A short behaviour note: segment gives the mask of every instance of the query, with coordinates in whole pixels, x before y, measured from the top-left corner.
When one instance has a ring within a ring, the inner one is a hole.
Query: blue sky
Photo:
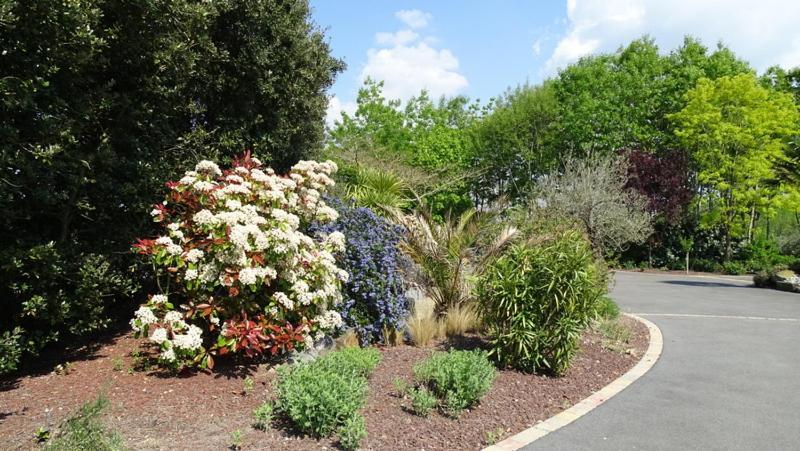
[[[685,34],[695,35],[711,47],[721,40],[760,71],[774,64],[791,67],[800,65],[800,1],[781,0],[604,0],[528,1],[497,0],[489,1],[465,0],[410,1],[367,0],[311,0],[314,19],[326,32],[335,56],[343,58],[349,66],[330,91],[329,122],[343,111],[352,111],[358,88],[366,76],[384,80],[387,97],[405,99],[425,88],[434,96],[463,94],[484,101],[503,92],[507,88],[527,81],[537,83],[583,55],[616,50],[619,46],[645,34],[651,35],[665,52],[679,45]]]

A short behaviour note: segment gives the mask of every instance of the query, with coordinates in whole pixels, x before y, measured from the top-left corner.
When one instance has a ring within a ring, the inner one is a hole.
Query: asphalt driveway
[[[624,311],[638,314],[657,324],[663,333],[664,346],[661,358],[648,373],[625,390],[578,420],[538,440],[524,449],[529,450],[681,450],[688,449],[717,450],[749,449],[769,450],[800,450],[800,295],[756,288],[743,280],[631,273],[618,273],[612,295]]]

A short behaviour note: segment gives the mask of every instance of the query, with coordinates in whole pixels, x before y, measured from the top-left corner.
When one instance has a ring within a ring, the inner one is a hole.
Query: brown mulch
[[[129,353],[138,349],[139,341],[127,335],[116,338],[92,353],[90,357],[73,363],[67,374],[49,373],[0,382],[0,434],[2,445],[17,449],[36,449],[34,430],[49,423],[55,430],[60,422],[82,404],[104,393],[111,403],[104,417],[107,425],[116,429],[131,449],[224,449],[230,445],[233,431],[241,430],[243,449],[336,449],[336,439],[317,440],[282,429],[255,430],[251,426],[252,410],[270,397],[275,370],[266,365],[224,368],[217,372],[168,377],[151,371],[128,371],[135,362]],[[604,349],[599,334],[588,332],[583,335],[580,350],[567,374],[560,378],[500,370],[492,388],[479,405],[454,420],[436,412],[423,419],[408,412],[410,401],[397,396],[393,381],[399,377],[410,381],[413,366],[435,350],[452,346],[461,348],[480,345],[479,337],[467,337],[457,342],[444,342],[428,348],[401,346],[382,349],[383,360],[370,379],[370,393],[364,413],[369,437],[362,442],[363,449],[479,449],[488,444],[488,434],[502,439],[550,417],[593,393],[630,369],[647,349],[648,329],[636,321],[624,318],[634,332],[627,354]],[[244,393],[245,377],[255,380],[255,389],[249,393]]]

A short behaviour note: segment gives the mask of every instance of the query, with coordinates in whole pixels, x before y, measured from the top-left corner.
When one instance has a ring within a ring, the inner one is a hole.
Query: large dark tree
[[[132,289],[126,251],[134,235],[147,232],[147,210],[166,179],[205,156],[226,159],[248,148],[281,171],[320,147],[326,102],[325,92],[344,63],[332,57],[323,33],[311,21],[307,0],[224,0],[209,2],[190,0],[95,0],[69,2],[0,0],[0,210],[0,284],[1,308],[0,333],[20,325],[19,335],[5,334],[5,343],[22,343],[31,351],[62,334],[78,335],[105,327],[112,300],[124,299]]]

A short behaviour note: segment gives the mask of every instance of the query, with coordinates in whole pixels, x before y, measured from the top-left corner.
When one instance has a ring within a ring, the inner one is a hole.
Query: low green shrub
[[[361,442],[367,435],[364,417],[360,415],[355,415],[355,416],[348,418],[339,429],[338,433],[340,446],[345,450],[357,450]]]
[[[379,363],[381,359],[380,352],[374,348],[347,347],[330,353],[310,363],[321,370],[332,372],[343,376],[367,378]]]
[[[412,409],[414,413],[422,417],[427,417],[432,410],[435,409],[438,404],[438,399],[425,387],[416,387],[408,391],[408,393],[412,403]]]
[[[619,317],[620,311],[619,307],[613,299],[606,295],[599,297],[594,307],[594,312],[596,317],[600,318],[613,319]]]
[[[747,265],[743,262],[730,260],[730,261],[723,262],[722,266],[724,274],[735,275],[741,275],[747,273],[748,269]]]
[[[105,427],[100,420],[101,413],[108,406],[108,399],[100,395],[96,400],[83,405],[77,413],[67,418],[61,426],[58,434],[43,448],[48,451],[73,451],[82,450],[105,451],[123,450],[123,440],[116,432]]]
[[[501,365],[531,372],[546,369],[560,375],[566,371],[578,347],[579,336],[595,313],[600,298],[606,294],[607,284],[604,274],[595,262],[591,247],[582,235],[574,231],[567,231],[535,245],[516,245],[491,264],[478,283],[478,295],[484,321],[492,348],[490,353]]]
[[[367,387],[365,378],[346,376],[325,370],[308,364],[302,364],[280,372],[277,388],[277,398],[276,407],[289,419],[299,431],[319,437],[330,436],[347,419],[354,415],[362,408],[367,392]]]
[[[262,430],[266,430],[269,426],[273,419],[274,410],[274,406],[271,402],[267,402],[258,407],[253,411],[253,415],[254,419],[252,425],[255,429]]]
[[[477,350],[469,351],[456,350],[447,352],[438,352],[433,354],[427,359],[414,367],[414,376],[416,381],[428,388],[443,402],[444,410],[450,415],[457,418],[464,409],[477,403],[491,387],[496,371],[485,352]]]
[[[0,376],[11,373],[17,369],[22,353],[21,338],[22,340],[22,329],[18,327],[10,331],[6,331],[0,334]]]
[[[702,272],[713,272],[717,273],[723,271],[722,265],[721,265],[713,260],[700,258],[690,260],[690,269],[695,271]]]
[[[276,387],[277,399],[275,405],[276,410],[289,419],[299,431],[319,437],[324,437],[333,434],[350,419],[358,415],[358,411],[363,407],[367,393],[367,378],[380,360],[380,355],[376,349],[363,349],[353,347],[330,353],[312,362],[283,367],[279,371],[279,376]]]

